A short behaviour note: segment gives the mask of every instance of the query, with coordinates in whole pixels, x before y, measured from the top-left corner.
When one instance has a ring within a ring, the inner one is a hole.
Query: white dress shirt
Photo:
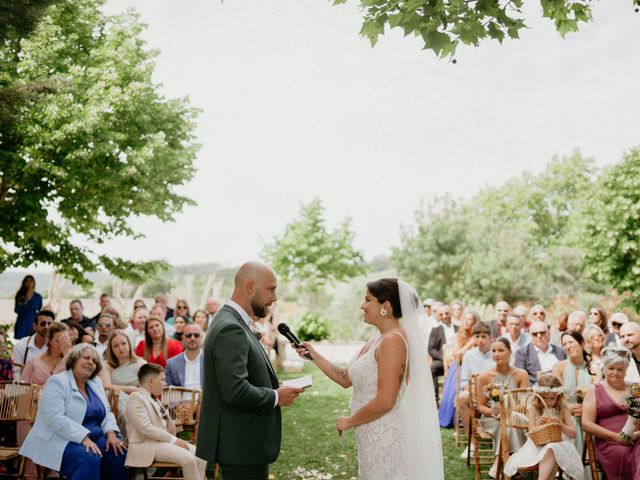
[[[225,303],[229,306],[239,313],[239,314],[248,327],[250,325],[252,320],[243,308],[235,302],[230,299]],[[274,390],[275,396],[275,406],[277,406],[279,401],[279,395],[277,390]]]
[[[35,343],[36,334],[21,338],[14,346],[11,358],[14,364],[18,363],[19,364],[25,365],[28,359],[43,353],[47,352],[48,348],[46,339],[43,346],[39,348]],[[19,380],[21,368],[15,365],[14,365],[14,379]]]
[[[446,343],[447,345],[451,345],[456,332],[455,331],[455,327],[452,322],[448,327],[445,323],[441,323],[442,326],[445,334]]]
[[[556,356],[553,352],[551,345],[548,345],[548,348],[546,352],[544,352],[537,347],[534,346],[535,350],[538,355],[539,362],[541,367],[541,372],[548,372],[552,371],[554,365],[558,362],[558,358]]]
[[[186,352],[184,356],[185,358],[185,374],[184,387],[194,389],[202,389],[202,384],[200,376],[200,364],[202,353],[202,348],[197,357],[193,361],[188,359]]]

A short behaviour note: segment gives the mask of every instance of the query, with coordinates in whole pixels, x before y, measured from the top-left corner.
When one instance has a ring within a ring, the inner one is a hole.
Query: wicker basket
[[[529,432],[530,437],[538,447],[545,445],[552,442],[560,442],[562,439],[562,430],[559,422],[552,422],[538,426]]]

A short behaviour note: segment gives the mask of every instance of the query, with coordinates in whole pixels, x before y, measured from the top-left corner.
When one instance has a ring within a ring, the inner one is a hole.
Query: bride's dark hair
[[[391,305],[392,309],[392,313],[395,318],[401,318],[402,314],[399,293],[398,279],[394,278],[384,278],[367,283],[367,290],[381,303],[388,301]]]

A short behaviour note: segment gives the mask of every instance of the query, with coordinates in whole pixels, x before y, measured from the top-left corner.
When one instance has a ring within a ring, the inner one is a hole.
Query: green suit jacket
[[[281,414],[280,407],[275,406],[275,391],[279,386],[279,381],[262,346],[241,317],[231,306],[225,305],[218,312],[209,326],[204,343],[204,371],[203,396],[196,455],[208,461],[234,465],[259,465],[273,463],[279,455],[281,439]]]

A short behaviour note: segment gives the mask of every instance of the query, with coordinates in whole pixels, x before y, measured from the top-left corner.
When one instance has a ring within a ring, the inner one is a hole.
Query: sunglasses
[[[40,321],[38,325],[40,326],[38,327],[43,327],[48,326],[53,322],[51,321]]]
[[[110,323],[100,323],[99,322],[98,327],[105,328],[109,328],[113,325]]]
[[[540,331],[536,332],[531,332],[531,335],[537,337],[541,337],[543,336],[548,332],[544,331]]]
[[[187,309],[187,306],[185,305],[179,305],[175,308],[180,309]]]
[[[532,312],[532,315],[537,316],[537,315],[544,316],[545,316],[545,312],[535,311],[537,312]]]
[[[199,333],[190,333],[188,334],[184,334],[184,337],[188,339],[193,337],[194,338],[200,338],[201,334]]]

